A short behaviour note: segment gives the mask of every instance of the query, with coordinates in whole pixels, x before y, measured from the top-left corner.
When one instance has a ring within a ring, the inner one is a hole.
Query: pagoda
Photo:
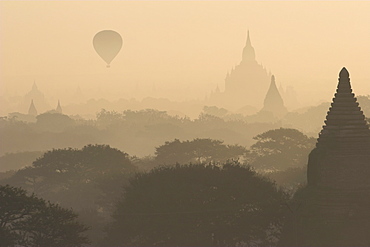
[[[315,149],[310,153],[307,170],[308,186],[297,192],[294,199],[296,203],[295,212],[292,211],[294,217],[285,227],[281,240],[281,246],[370,246],[370,131],[362,111],[352,90],[348,71],[344,67],[339,73],[339,81],[335,95],[326,117],[325,123],[319,135]]]
[[[28,115],[37,116],[37,110],[34,104],[33,100],[32,98],[28,111]]]
[[[271,77],[271,83],[264,100],[264,105],[261,111],[265,111],[270,112],[276,117],[281,117],[285,115],[288,112],[285,106],[282,98],[276,85],[275,78],[274,74]]]
[[[340,71],[338,88],[326,118],[325,124],[320,132],[316,148],[311,155],[308,167],[308,182],[309,186],[323,186],[333,188],[354,187],[352,188],[370,187],[370,183],[369,174],[365,174],[362,170],[370,165],[369,154],[370,156],[370,131],[363,113],[355,96],[352,92],[348,71],[344,68]],[[321,153],[325,150],[327,158],[318,160],[315,153]],[[337,165],[337,161],[340,164],[345,163],[348,165]]]
[[[56,112],[62,114],[63,112],[60,104],[60,100],[58,100],[58,104],[55,110]]]

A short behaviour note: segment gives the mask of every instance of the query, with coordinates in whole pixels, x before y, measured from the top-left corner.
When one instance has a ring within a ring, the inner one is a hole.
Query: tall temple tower
[[[269,75],[265,68],[260,64],[256,60],[255,50],[252,46],[251,39],[248,30],[246,43],[242,53],[242,58],[240,64],[236,65],[231,71],[227,73],[225,80],[225,91],[218,95],[211,95],[215,103],[221,102],[223,106],[234,108],[240,108],[246,106],[253,106],[260,109],[262,106],[264,97],[269,85]]]
[[[249,31],[248,29],[247,35],[247,39],[246,44],[243,50],[242,57],[242,59],[241,63],[255,63],[255,51],[251,44],[250,35],[249,36]]]
[[[264,105],[261,111],[265,111],[273,113],[273,115],[277,117],[281,117],[285,115],[288,112],[285,106],[282,98],[277,88],[274,75],[271,76],[271,81],[270,86],[265,97],[264,104]]]
[[[299,209],[295,214],[294,221],[288,224],[282,237],[282,246],[370,246],[370,131],[362,111],[352,90],[348,71],[344,67],[340,72],[336,93],[326,118],[325,124],[319,135],[315,150],[310,153],[307,170],[308,186],[304,189],[296,193],[295,198],[299,203]]]
[[[246,44],[243,50],[242,55],[242,59],[239,65],[235,66],[231,71],[225,78],[225,96],[231,101],[235,100],[240,102],[240,104],[253,106],[258,107],[262,105],[263,99],[268,88],[269,84],[269,76],[265,68],[260,64],[256,60],[255,50],[252,46],[249,32],[248,30]]]

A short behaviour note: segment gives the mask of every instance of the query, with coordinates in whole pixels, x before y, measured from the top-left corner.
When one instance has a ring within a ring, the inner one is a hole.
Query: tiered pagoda
[[[281,246],[370,246],[370,131],[362,111],[352,90],[348,71],[344,67],[339,74],[339,81],[336,93],[326,118],[325,124],[320,134],[315,148],[309,156],[307,175],[308,183],[307,187],[297,192],[295,196],[296,205],[292,209],[293,219],[286,225],[281,241]]]

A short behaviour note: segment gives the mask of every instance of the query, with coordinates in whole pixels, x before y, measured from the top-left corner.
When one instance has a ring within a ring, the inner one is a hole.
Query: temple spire
[[[271,82],[268,91],[264,100],[264,106],[262,110],[263,111],[267,111],[271,112],[276,116],[280,117],[287,113],[287,109],[285,108],[283,100],[277,88],[274,75],[272,75],[271,78]]]
[[[349,80],[349,73],[345,67],[343,67],[339,74],[339,78],[347,79],[348,78]]]
[[[38,91],[38,88],[35,82],[35,79],[32,87],[32,91]]]
[[[319,135],[317,146],[318,147],[324,146],[328,148],[334,148],[339,150],[354,151],[360,151],[367,146],[370,140],[370,131],[368,127],[363,113],[351,88],[349,74],[345,67],[339,72],[339,80],[336,92],[326,118],[325,124]]]
[[[246,46],[251,46],[251,42],[249,33],[249,29],[247,32],[247,37]]]
[[[33,100],[32,98],[31,102],[28,112],[29,115],[37,116],[37,111],[33,101]]]
[[[251,44],[249,29],[247,32],[247,37],[246,44],[243,50],[242,59],[242,63],[244,62],[248,62],[255,61],[255,51]]]
[[[60,100],[58,100],[58,104],[56,110],[58,113],[62,114],[62,109],[60,104]]]

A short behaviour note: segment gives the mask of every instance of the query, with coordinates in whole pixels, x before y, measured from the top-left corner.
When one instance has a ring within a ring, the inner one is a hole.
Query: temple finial
[[[58,104],[56,110],[56,112],[60,113],[61,115],[62,113],[62,109],[60,104],[60,100],[58,98]]]
[[[339,78],[344,78],[342,79],[346,78],[349,78],[349,73],[345,67],[343,67],[339,74]]]
[[[247,39],[246,44],[250,45],[251,47],[251,42],[249,32],[249,28],[247,31]]]
[[[35,80],[34,79],[33,87],[32,85],[32,90],[38,90]]]
[[[253,47],[252,47],[249,33],[249,29],[247,32],[247,39],[246,44],[243,50],[242,58],[242,62],[246,62],[255,61],[255,52]]]

